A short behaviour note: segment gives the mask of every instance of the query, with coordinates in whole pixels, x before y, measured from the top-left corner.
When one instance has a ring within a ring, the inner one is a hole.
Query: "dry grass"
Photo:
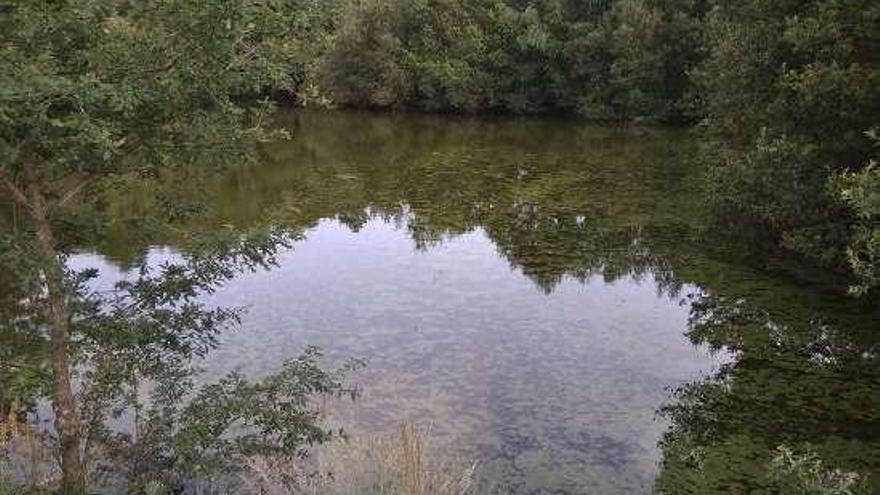
[[[274,495],[466,495],[474,492],[474,480],[477,464],[450,457],[444,453],[447,449],[434,445],[431,427],[419,427],[411,421],[405,420],[401,424],[398,432],[384,435],[350,432],[347,436],[314,448],[307,459],[298,458],[251,457],[247,460],[242,490],[245,494]],[[46,440],[34,423],[24,422],[14,415],[0,420],[0,495],[48,494],[57,481],[57,468]],[[9,491],[4,480],[14,480],[15,490]]]
[[[349,438],[318,447],[309,460],[288,459],[271,461],[263,458],[252,458],[248,465],[249,473],[245,480],[249,493],[272,495],[303,494],[357,495],[465,495],[472,493],[476,463],[464,463],[444,458],[430,448],[430,429],[420,429],[407,420],[401,426],[399,435],[349,435]]]

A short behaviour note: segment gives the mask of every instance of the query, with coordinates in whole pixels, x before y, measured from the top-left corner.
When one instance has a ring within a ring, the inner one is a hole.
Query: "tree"
[[[623,0],[616,3],[609,14],[611,55],[613,60],[609,73],[610,83],[613,89],[612,105],[617,109],[617,114],[628,117],[665,116],[668,111],[666,107],[668,103],[662,95],[664,70],[663,48],[659,41],[662,22],[661,13],[640,0]]]
[[[338,104],[363,107],[386,108],[399,106],[404,102],[408,87],[407,76],[400,63],[401,43],[394,31],[397,14],[394,3],[390,0],[368,0],[354,4],[344,14],[329,50],[324,56],[320,73],[332,100]]]
[[[702,55],[697,48],[702,33],[698,26],[705,10],[705,0],[648,1],[614,0],[577,1],[563,0],[516,1],[508,0],[371,0],[352,2],[342,8],[338,25],[332,29],[324,55],[316,62],[319,88],[339,106],[473,112],[494,111],[517,113],[578,112],[590,118],[605,120],[629,120],[640,118],[663,120],[680,118],[679,102],[689,86],[686,73]],[[338,6],[331,2],[328,11]]]
[[[461,0],[415,0],[400,3],[396,29],[403,44],[402,53],[405,69],[410,76],[411,86],[410,103],[417,108],[428,110],[456,110],[473,111],[484,105],[487,76],[480,68],[479,63],[484,59],[485,39],[484,24],[489,2]]]
[[[75,242],[75,204],[103,180],[114,175],[159,176],[169,167],[207,166],[248,159],[248,144],[266,136],[263,123],[269,107],[255,97],[265,88],[286,87],[290,47],[283,43],[288,21],[276,2],[239,1],[216,3],[182,0],[146,2],[69,0],[60,2],[18,1],[1,5],[0,78],[0,183],[28,217],[27,227],[6,236],[3,256],[15,273],[17,288],[27,295],[32,335],[41,335],[44,328],[51,352],[51,400],[55,415],[63,475],[61,492],[75,494],[85,492],[84,425],[80,423],[81,408],[73,383],[78,364],[103,355],[94,345],[106,336],[89,333],[111,323],[99,309],[101,302],[85,297],[84,284],[91,274],[70,272],[65,266],[65,255]],[[122,320],[157,317],[180,297],[190,297],[229,275],[235,263],[260,264],[269,253],[266,243],[239,242],[218,261],[190,263],[191,272],[170,266],[161,278],[128,291],[145,312],[118,316]],[[193,318],[189,323],[165,321],[167,343],[181,345],[174,332],[208,336],[233,315],[186,306],[176,315]],[[181,355],[195,353],[205,341],[198,337]]]
[[[716,145],[710,157],[717,220],[728,231],[749,234],[759,245],[790,254],[843,276],[851,283],[854,277],[846,252],[857,234],[857,217],[835,194],[832,178],[845,171],[856,174],[867,166],[873,152],[871,142],[862,135],[878,122],[880,66],[876,59],[880,7],[876,2],[853,0],[782,1],[778,2],[716,0],[706,22],[706,60],[692,72],[707,128]]]

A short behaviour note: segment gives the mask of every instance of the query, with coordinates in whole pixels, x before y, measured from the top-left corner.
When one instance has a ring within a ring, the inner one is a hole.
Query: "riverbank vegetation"
[[[78,495],[106,486],[132,493],[179,492],[189,484],[234,471],[241,457],[257,452],[292,454],[333,434],[322,427],[309,401],[316,395],[345,393],[341,375],[320,369],[313,349],[255,385],[234,373],[211,385],[196,385],[197,361],[216,346],[219,333],[237,325],[240,310],[207,306],[202,299],[239,272],[270,267],[277,249],[288,245],[295,233],[273,226],[248,230],[177,230],[180,221],[199,213],[169,196],[154,194],[158,204],[143,227],[174,234],[190,247],[180,256],[155,266],[142,265],[133,276],[104,289],[95,286],[96,270],[70,268],[66,261],[76,246],[112,225],[113,212],[105,206],[119,183],[158,180],[173,171],[220,169],[253,160],[256,143],[273,135],[264,124],[270,105],[256,94],[263,88],[289,86],[288,18],[277,10],[249,2],[211,3],[184,0],[167,2],[8,2],[0,6],[0,67],[0,181],[20,218],[0,233],[0,260],[5,288],[1,299],[13,310],[3,313],[0,409],[5,413],[38,415],[41,402],[51,404],[52,425],[35,425],[50,436],[59,471],[47,488],[65,494]]]
[[[418,426],[409,420],[403,420],[398,433],[382,435],[349,431],[344,439],[315,447],[308,459],[297,457],[282,459],[272,459],[256,456],[249,459],[244,477],[244,493],[256,495],[279,495],[315,493],[330,495],[366,494],[389,495],[468,495],[481,492],[476,492],[475,471],[478,463],[455,460],[451,454],[433,443],[430,427]]]

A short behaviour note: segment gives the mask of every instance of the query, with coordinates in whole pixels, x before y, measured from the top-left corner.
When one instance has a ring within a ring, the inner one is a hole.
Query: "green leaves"
[[[160,151],[172,147],[203,149],[260,137],[253,124],[262,117],[263,108],[254,96],[265,88],[285,88],[290,83],[286,68],[292,51],[283,43],[287,28],[283,13],[245,1],[207,6],[192,1],[183,0],[172,2],[102,2],[74,2],[61,9],[35,2],[16,2],[2,20],[5,36],[0,54],[5,70],[0,83],[3,113],[0,137],[18,153],[6,152],[3,166],[16,174],[23,149],[40,164],[44,174],[95,173],[124,170],[129,164],[169,164]],[[230,26],[219,34],[214,28],[224,22]]]
[[[859,295],[863,295],[880,284],[880,171],[876,159],[871,159],[865,167],[858,171],[845,171],[832,178],[832,188],[839,198],[855,217],[851,230],[851,237],[846,250],[846,257],[852,271],[856,277],[856,283],[850,286],[850,292]],[[880,145],[876,129],[865,133],[876,145]]]
[[[227,479],[243,466],[245,457],[255,455],[302,455],[308,445],[329,440],[336,432],[319,427],[320,415],[314,399],[323,396],[357,395],[357,389],[349,388],[342,381],[344,375],[361,365],[354,361],[333,372],[324,371],[318,366],[322,353],[317,349],[309,346],[302,355],[285,363],[279,372],[252,384],[235,372],[215,383],[198,389],[182,409],[176,400],[165,402],[158,400],[147,416],[174,415],[173,427],[165,430],[160,438],[169,457],[166,463],[171,468],[160,476],[180,479],[206,479],[214,476]],[[151,420],[143,425],[149,430]]]
[[[709,135],[721,145],[708,157],[713,163],[716,219],[739,236],[746,235],[769,250],[796,253],[802,260],[830,271],[863,294],[875,284],[876,260],[872,227],[857,215],[860,208],[840,196],[852,187],[852,179],[867,167],[874,154],[861,132],[876,124],[880,102],[880,68],[875,57],[880,11],[876,3],[856,0],[815,0],[808,2],[738,2],[716,1],[707,22],[707,59],[694,71]],[[863,190],[876,188],[870,179],[864,179]],[[841,173],[851,178],[837,180]]]
[[[656,486],[660,493],[683,494],[747,493],[786,494],[874,493],[879,480],[876,475],[878,454],[876,399],[877,363],[870,350],[876,345],[876,310],[842,294],[808,296],[783,282],[773,289],[758,288],[750,275],[735,283],[729,273],[726,281],[693,298],[687,336],[694,343],[726,354],[726,360],[710,375],[677,388],[659,413],[672,422],[662,441],[663,459]],[[816,308],[820,305],[831,304],[843,304],[838,314]]]
[[[240,272],[270,266],[277,249],[287,245],[292,235],[273,226],[245,231],[198,224],[199,208],[182,201],[189,184],[168,185],[169,170],[189,172],[189,178],[204,180],[212,171],[253,162],[258,143],[281,135],[265,129],[272,106],[261,93],[289,89],[293,47],[289,42],[291,13],[281,2],[169,0],[138,2],[119,0],[19,1],[7,2],[0,10],[0,182],[26,216],[0,238],[0,274],[9,275],[9,301],[4,290],[0,324],[0,405],[27,409],[40,399],[49,399],[55,409],[63,475],[62,492],[82,493],[86,456],[114,453],[126,460],[117,466],[112,458],[101,457],[99,464],[131,483],[132,492],[141,492],[167,470],[188,476],[196,473],[191,464],[184,468],[180,457],[171,457],[186,397],[193,389],[193,361],[215,348],[218,333],[238,323],[238,309],[208,307],[200,299]],[[105,231],[119,228],[138,232],[141,239],[153,234],[177,237],[186,250],[175,260],[153,267],[142,261],[139,269],[107,291],[92,286],[93,270],[77,272],[66,268],[67,253],[97,240]],[[338,384],[319,374],[315,360],[286,375],[288,380],[312,380],[289,405],[298,420],[270,431],[311,431],[303,437],[292,433],[282,447],[287,451],[301,448],[300,441],[317,438],[317,417],[302,409],[307,394],[330,391]],[[143,408],[142,388],[152,388],[155,428],[138,438]],[[240,382],[210,404],[217,410],[236,393],[259,397],[263,390]],[[136,416],[134,437],[111,427],[128,414]],[[140,191],[142,202],[130,208],[125,200]],[[273,397],[294,392],[277,385]],[[235,408],[237,420],[254,411]],[[206,433],[226,434],[215,426]],[[183,456],[194,463],[205,458]]]
[[[637,118],[666,119],[681,117],[676,109],[689,83],[684,74],[697,60],[699,9],[667,2],[623,1],[572,2],[553,0],[526,3],[497,0],[378,0],[349,4],[330,34],[332,41],[316,65],[318,92],[323,91],[336,105],[383,108],[409,108],[432,111],[579,112],[589,117],[610,120],[629,120]]]

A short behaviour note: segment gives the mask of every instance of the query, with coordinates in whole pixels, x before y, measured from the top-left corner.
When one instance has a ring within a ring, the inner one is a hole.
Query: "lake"
[[[762,472],[784,447],[814,454],[826,468],[877,476],[880,469],[880,377],[877,310],[823,286],[795,279],[773,263],[747,259],[731,241],[715,238],[706,225],[704,180],[694,137],[685,130],[632,127],[602,127],[569,120],[298,112],[280,115],[278,125],[290,130],[292,139],[264,146],[260,165],[239,168],[208,184],[194,202],[209,212],[206,222],[246,226],[274,218],[299,227],[303,237],[280,254],[276,269],[241,275],[212,297],[213,303],[248,307],[241,329],[222,337],[220,348],[204,363],[209,379],[236,368],[253,377],[272,372],[310,343],[324,348],[331,363],[351,356],[365,359],[369,365],[352,378],[365,392],[360,400],[335,412],[341,423],[358,431],[394,431],[405,418],[427,426],[443,453],[479,461],[480,489],[488,493],[649,493],[656,487],[671,493],[705,493],[720,487],[739,494],[759,490]],[[139,262],[175,257],[176,246],[120,227],[92,250],[71,258],[72,266],[101,268],[101,283],[110,283]]]

